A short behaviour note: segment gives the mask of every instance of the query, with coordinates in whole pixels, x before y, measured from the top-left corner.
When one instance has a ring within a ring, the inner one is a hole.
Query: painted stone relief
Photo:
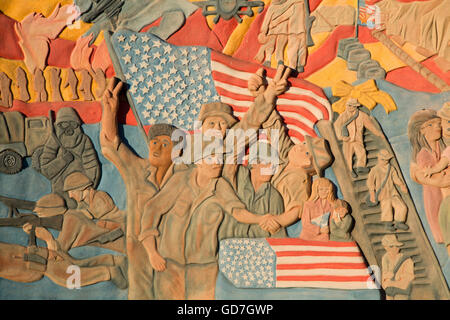
[[[449,300],[450,268],[450,97],[449,0],[209,0],[126,1],[49,0],[30,3],[23,0],[5,1],[0,4],[0,20],[4,34],[0,40],[0,299],[178,299],[247,299]]]

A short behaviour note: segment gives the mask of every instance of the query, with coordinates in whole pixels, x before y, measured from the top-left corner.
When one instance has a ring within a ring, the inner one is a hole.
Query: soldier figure
[[[391,231],[395,231],[395,229],[408,230],[409,228],[405,223],[407,215],[407,207],[395,186],[398,186],[402,192],[407,193],[408,191],[406,185],[400,177],[396,169],[389,162],[393,155],[384,149],[378,153],[378,162],[370,171],[367,181],[367,185],[369,189],[370,198],[370,202],[375,204],[378,200],[381,207],[381,220],[385,225],[386,228]]]
[[[64,182],[67,176],[73,172],[83,172],[90,180],[95,188],[98,184],[100,179],[100,167],[96,151],[89,137],[82,132],[80,119],[73,108],[65,107],[58,111],[55,123],[55,134],[51,135],[46,142],[40,160],[40,172],[52,182],[52,193],[58,193],[66,199],[67,204],[71,207],[75,205],[63,190]]]
[[[337,119],[334,124],[336,135],[338,139],[343,141],[343,149],[344,157],[353,178],[357,178],[357,174],[364,173],[368,173],[369,169],[366,167],[367,157],[363,139],[363,135],[365,127],[375,135],[379,137],[383,137],[383,133],[376,127],[368,115],[358,109],[360,104],[356,98],[349,98],[346,103],[346,109]],[[353,168],[353,155],[356,154],[356,174]]]
[[[403,243],[399,242],[395,234],[389,234],[382,237],[382,244],[386,251],[386,252],[382,258],[382,285],[386,293],[386,299],[391,300],[407,300],[410,294],[412,282],[415,278],[414,273],[414,263],[411,258],[401,253],[399,248],[403,246]]]

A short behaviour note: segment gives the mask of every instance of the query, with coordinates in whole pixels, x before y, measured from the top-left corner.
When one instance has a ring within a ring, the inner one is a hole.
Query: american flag
[[[171,124],[192,132],[202,104],[219,101],[229,104],[233,109],[236,117],[242,118],[254,99],[247,87],[247,82],[251,75],[259,69],[259,65],[235,59],[205,47],[195,46],[174,46],[149,33],[137,33],[121,29],[112,36],[112,43],[126,81],[130,85],[129,93],[142,123],[145,126],[163,122]],[[331,107],[321,88],[301,79],[290,79],[291,86],[288,91],[278,97],[277,108],[287,125],[289,134],[296,142],[303,141],[305,135],[316,136],[314,125],[318,120],[331,118]],[[268,79],[275,76],[275,69],[266,68]]]
[[[219,255],[219,268],[226,278],[238,288],[278,288],[301,287],[337,289],[373,289],[377,288],[358,246],[355,242],[315,241],[308,241],[296,238],[268,238],[266,239],[228,239],[221,241]]]

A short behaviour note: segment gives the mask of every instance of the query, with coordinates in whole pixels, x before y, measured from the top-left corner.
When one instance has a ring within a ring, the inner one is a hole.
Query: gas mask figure
[[[69,206],[74,206],[75,204],[73,200],[69,198],[63,190],[64,180],[70,174],[77,171],[85,174],[92,182],[95,187],[98,185],[100,177],[100,167],[96,151],[89,137],[81,130],[81,122],[77,114],[73,108],[66,107],[59,110],[57,114],[54,126],[54,132],[47,140],[42,154],[40,158],[40,172],[52,182],[52,192],[57,193],[65,198]]]

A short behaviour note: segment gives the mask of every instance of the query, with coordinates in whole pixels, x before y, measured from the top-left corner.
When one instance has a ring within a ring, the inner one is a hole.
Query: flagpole
[[[122,82],[126,82],[123,72],[120,66],[119,60],[116,54],[112,45],[111,39],[111,35],[110,31],[104,30],[104,38],[107,45],[108,51],[112,61],[116,75]],[[129,104],[136,119],[139,128],[144,137],[146,142],[148,141],[148,137],[135,106],[131,96],[127,89],[126,93]]]
[[[355,38],[358,39],[359,33],[358,26],[359,14],[360,8],[359,4],[359,0],[356,0],[356,6],[357,10],[355,20]]]

